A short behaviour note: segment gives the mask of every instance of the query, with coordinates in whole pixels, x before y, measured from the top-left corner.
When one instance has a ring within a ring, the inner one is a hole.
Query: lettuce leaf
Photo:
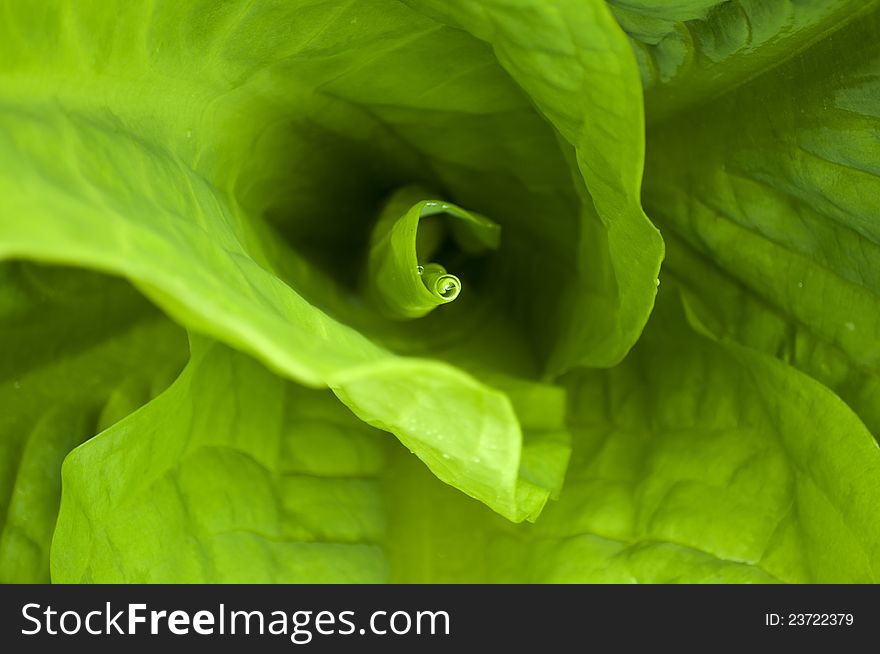
[[[331,395],[281,379],[247,357],[216,344],[196,340],[188,370],[160,398],[77,449],[65,460],[65,492],[54,543],[53,580],[65,582],[239,582],[515,581],[546,582],[875,582],[880,526],[872,517],[880,494],[878,446],[860,420],[826,388],[775,359],[741,347],[714,343],[689,329],[675,293],[668,291],[633,355],[613,370],[574,373],[565,381],[571,395],[569,422],[575,432],[575,454],[565,491],[535,525],[516,526],[440,484],[400,448],[388,448],[384,438],[343,411]]]
[[[768,72],[788,59],[833,33],[850,21],[877,8],[877,0],[809,0],[766,2],[759,0],[739,0],[732,2],[721,0],[609,0],[610,9],[631,38],[638,59],[652,121],[660,121],[686,108],[716,97]]]
[[[878,1],[558,0],[307,0],[62,3],[0,3],[0,581],[119,582],[634,582],[875,582],[880,524],[874,514],[880,479],[878,373],[877,47]]]
[[[772,353],[813,376],[840,394],[859,414],[875,434],[880,434],[880,272],[880,171],[873,146],[877,140],[880,49],[871,36],[880,26],[876,11],[792,61],[697,113],[688,113],[651,132],[654,156],[648,159],[645,201],[664,228],[671,253],[666,268],[687,290],[692,319],[714,335]]]
[[[185,335],[125,283],[89,273],[8,262],[0,267],[0,391],[0,542],[0,583],[47,583],[49,579],[49,553],[61,495],[60,465],[71,449],[149,401],[169,384],[184,365],[188,352]]]
[[[562,0],[551,3],[534,0],[498,0],[478,4],[464,1],[408,0],[408,4],[461,27],[491,45],[500,63],[523,88],[565,141],[574,148],[572,167],[582,179],[575,180],[581,201],[578,249],[569,274],[571,279],[558,301],[564,308],[563,331],[556,335],[548,365],[550,375],[562,374],[575,365],[610,366],[620,361],[638,337],[650,311],[656,291],[655,283],[663,253],[663,241],[643,212],[639,201],[644,145],[642,132],[644,119],[634,56],[602,0]]]
[[[575,440],[571,468],[560,500],[548,506],[538,523],[516,528],[439,486],[400,456],[390,495],[397,501],[391,539],[393,576],[397,581],[595,583],[876,583],[880,527],[874,513],[880,494],[879,447],[863,424],[839,398],[815,381],[772,357],[738,346],[718,344],[690,330],[675,292],[666,290],[639,345],[622,365],[607,371],[577,372],[567,378]]]
[[[405,333],[380,321],[345,281],[365,276],[358,251],[339,247],[348,237],[357,241],[378,210],[378,200],[398,186],[424,180],[502,225],[506,243],[482,277],[493,306],[470,321],[489,316],[524,355],[525,363],[503,372],[529,381],[583,362],[612,365],[632,346],[650,310],[661,243],[637,203],[643,144],[639,95],[627,82],[637,75],[633,57],[602,3],[595,3],[584,23],[599,19],[597,30],[611,46],[599,67],[591,62],[569,73],[576,88],[599,85],[583,111],[596,104],[597,117],[561,115],[552,121],[575,147],[582,176],[568,168],[569,148],[531,104],[530,92],[558,114],[568,97],[530,86],[541,81],[537,68],[526,76],[525,91],[513,83],[497,60],[473,38],[388,0],[358,3],[323,1],[299,8],[276,2],[163,5],[153,12],[121,2],[117,12],[96,4],[71,11],[11,4],[5,9],[4,82],[0,97],[0,213],[29,219],[0,221],[0,257],[85,266],[126,277],[178,323],[252,355],[275,371],[307,385],[332,387],[356,413],[410,444],[440,477],[515,521],[537,516],[549,493],[518,479],[523,431],[502,389],[493,388],[469,373],[494,368],[476,348],[460,356],[445,344],[463,339],[469,321],[441,319]],[[585,138],[623,128],[632,136],[613,161],[603,149],[584,149]],[[433,419],[430,428],[409,416],[432,411],[430,398],[439,395],[456,404],[456,420]],[[446,446],[465,437],[486,451],[456,466],[442,465],[443,455],[461,462],[460,452],[476,446]],[[617,264],[616,247],[638,252],[639,266]],[[410,391],[391,403],[385,400],[401,375]],[[526,280],[525,289],[498,293],[514,274]],[[540,65],[539,53],[524,49],[522,62]],[[330,213],[331,235],[313,230]],[[553,217],[554,230],[536,225],[537,215]],[[616,112],[617,97],[627,98],[625,114]],[[559,20],[548,13],[548,29],[560,29]],[[544,173],[534,174],[535,159],[545,161]],[[431,355],[413,358],[413,344]],[[547,244],[535,250],[535,235]]]
[[[169,390],[142,410],[73,451],[63,466],[64,495],[53,546],[52,577],[55,582],[224,583],[382,582],[385,563],[379,546],[384,518],[375,478],[383,463],[382,440],[341,408],[329,393],[308,389],[277,377],[251,359],[216,343],[194,340],[192,358],[186,370]]]

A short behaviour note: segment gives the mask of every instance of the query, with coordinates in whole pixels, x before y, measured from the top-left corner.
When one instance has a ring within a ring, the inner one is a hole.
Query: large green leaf
[[[685,107],[712,98],[770,70],[878,5],[876,0],[636,0],[607,0],[614,14],[630,37],[639,60],[651,121],[657,121]]]
[[[631,53],[607,14],[590,8],[580,22],[598,20],[610,48],[572,73],[578,85],[605,84],[592,98],[603,112],[583,126],[580,113],[560,128],[577,146],[587,185],[567,160],[570,148],[532,104],[533,83],[518,87],[482,42],[389,0],[350,2],[328,0],[303,7],[285,2],[120,4],[3,4],[0,48],[0,255],[89,267],[126,277],[179,323],[254,356],[275,371],[305,384],[333,387],[359,412],[403,439],[456,459],[445,443],[467,438],[505,453],[503,457],[475,456],[455,467],[433,465],[439,476],[515,520],[536,516],[550,490],[523,493],[518,479],[523,431],[504,392],[478,380],[487,371],[534,381],[544,369],[561,370],[577,362],[614,363],[633,344],[650,309],[660,243],[638,206],[641,114]],[[353,290],[365,272],[361,263],[380,204],[396,187],[417,181],[503,225],[502,247],[475,272],[470,301],[407,331],[379,321]],[[633,135],[606,172],[603,162],[612,152],[582,147],[588,135],[622,129]],[[462,402],[451,421],[438,414],[429,431],[406,418],[432,409],[419,403],[438,394]],[[390,370],[408,374],[409,404],[379,402]],[[581,221],[580,212],[591,212],[590,190],[611,233],[635,234],[635,240],[615,236],[606,252],[600,220]],[[617,246],[631,248],[640,265],[618,265],[608,253]],[[481,339],[511,343],[512,364],[500,349],[473,347]],[[570,95],[543,103],[559,108]],[[499,408],[483,417],[482,405]]]
[[[698,110],[682,115],[651,132],[644,202],[664,228],[671,246],[667,269],[687,289],[692,319],[717,336],[741,342],[780,356],[834,389],[859,413],[875,434],[880,434],[880,226],[880,172],[876,158],[880,118],[880,46],[874,36],[880,27],[880,16],[875,12],[785,65]]]
[[[549,505],[537,524],[514,526],[497,519],[482,507],[436,485],[423,472],[398,456],[398,470],[388,482],[395,504],[390,539],[392,575],[397,580],[658,583],[687,582],[876,582],[880,576],[880,526],[875,515],[880,496],[880,450],[863,424],[832,392],[780,361],[738,346],[722,346],[691,331],[672,292],[660,302],[642,340],[623,364],[611,370],[574,373],[568,380],[576,439],[573,459],[560,501]]]
[[[52,553],[52,577],[55,582],[226,583],[379,582],[385,579],[385,560],[378,544],[383,537],[384,517],[375,478],[383,464],[383,438],[345,411],[329,392],[308,389],[274,375],[248,357],[217,344],[196,340],[190,365],[167,392],[138,412],[76,449],[65,461],[63,471],[64,492]]]
[[[545,312],[540,317],[543,324],[532,328],[540,330],[555,313],[561,312],[562,331],[555,335],[547,368],[551,374],[559,374],[577,365],[610,366],[620,361],[638,337],[651,309],[656,290],[655,282],[663,252],[662,240],[641,209],[639,198],[644,150],[642,100],[635,61],[629,45],[601,0],[560,0],[552,3],[539,0],[496,0],[478,3],[464,1],[406,0],[408,4],[461,27],[490,44],[500,63],[530,95],[533,101],[574,151],[571,166],[579,171],[578,188],[581,200],[577,256],[566,260],[570,280],[552,313]]]
[[[777,360],[736,346],[722,346],[691,332],[671,292],[639,345],[623,364],[609,371],[577,372],[568,379],[577,442],[566,489],[535,525],[514,525],[434,479],[414,458],[344,412],[331,395],[286,382],[246,357],[219,345],[197,342],[190,367],[171,389],[137,413],[76,449],[64,465],[65,493],[53,548],[53,579],[63,581],[383,581],[456,582],[502,581],[585,582],[875,582],[880,535],[874,513],[880,490],[880,450],[856,416],[826,388]]]
[[[0,407],[0,542],[0,582],[41,583],[49,582],[49,551],[61,494],[61,462],[71,449],[143,404],[169,384],[186,361],[186,336],[126,284],[100,276],[64,269],[42,268],[27,264],[7,263],[0,265]]]
[[[877,146],[880,55],[877,1],[555,0],[313,0],[33,3],[0,0],[0,258],[77,266],[124,278],[181,327],[170,322],[120,279],[23,264],[0,264],[0,510],[0,576],[6,580],[113,581],[586,581],[877,582],[880,453],[868,430],[880,431]],[[642,200],[671,244],[662,297],[644,337],[632,351],[653,308],[664,243],[642,210]],[[640,189],[645,149],[643,83],[649,108],[647,180]],[[184,372],[161,394],[186,357],[185,331],[194,353]]]

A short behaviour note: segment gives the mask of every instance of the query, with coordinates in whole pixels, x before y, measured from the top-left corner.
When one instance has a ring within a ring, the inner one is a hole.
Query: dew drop
[[[844,323],[844,327],[849,331],[851,331],[851,332],[856,330],[856,326],[852,321],[848,321]]]
[[[19,380],[15,380],[13,383],[13,387],[17,390],[21,388],[21,383]]]
[[[449,454],[445,453],[443,453],[442,456],[442,458],[448,460],[451,458]]]
[[[799,281],[797,285],[799,289],[804,287],[804,283],[803,281]]]
[[[481,461],[482,460],[478,457],[473,457],[472,461],[474,462],[472,463],[480,463]]]
[[[417,268],[417,273],[418,275],[422,275],[424,272],[424,266],[420,265],[418,265]]]
[[[447,278],[438,285],[438,292],[441,297],[445,299],[454,299],[458,294],[460,290],[458,282],[452,278]]]

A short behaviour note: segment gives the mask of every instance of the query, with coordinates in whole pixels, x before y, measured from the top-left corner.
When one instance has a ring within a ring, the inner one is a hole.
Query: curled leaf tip
[[[463,285],[461,279],[436,262],[418,264],[435,253],[446,237],[450,236],[459,250],[470,255],[497,247],[499,227],[490,220],[444,201],[429,199],[432,194],[417,187],[407,187],[393,194],[382,212],[372,233],[365,282],[366,294],[372,304],[385,316],[394,319],[412,319],[425,316],[439,306],[452,302],[460,295]]]
[[[444,303],[450,302],[456,299],[460,293],[462,288],[462,283],[458,277],[447,272],[443,266],[435,263],[431,263],[424,266],[418,266],[421,270],[420,274],[424,285],[434,296]]]

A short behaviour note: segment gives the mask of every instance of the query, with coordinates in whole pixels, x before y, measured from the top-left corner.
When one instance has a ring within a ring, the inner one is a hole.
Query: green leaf
[[[482,501],[509,519],[517,522],[536,519],[548,498],[561,487],[569,452],[568,434],[563,423],[564,403],[546,393],[541,385],[523,384],[516,393],[520,402],[535,398],[557,430],[549,433],[537,428],[524,448],[520,422],[510,398],[504,392],[491,390],[453,367],[437,362],[413,359],[408,361],[390,361],[382,367],[375,366],[337,378],[332,390],[359,417],[370,425],[394,433],[406,447],[420,458],[439,479]],[[549,466],[543,474],[534,472],[535,465]],[[541,451],[541,442],[552,449],[549,454]],[[529,428],[544,426],[530,423],[526,415],[525,426]],[[504,388],[505,380],[500,380],[499,388]]]
[[[415,461],[400,445],[389,449],[387,439],[349,414],[330,393],[308,389],[280,378],[242,354],[200,339],[193,344],[193,359],[175,384],[150,404],[76,449],[65,461],[63,499],[53,546],[52,575],[55,582],[380,582],[387,579],[388,557],[394,550],[386,523],[395,519],[380,491]],[[562,425],[549,409],[540,418],[532,415],[539,405],[564,410],[559,388],[523,385],[511,391],[530,429],[525,452],[541,457],[525,474],[535,484],[556,479],[559,470],[542,470],[539,464],[566,467],[568,447],[552,430]],[[385,464],[387,455],[408,458],[406,467]],[[498,453],[480,451],[487,443],[477,443],[475,453],[498,460]],[[460,464],[451,457],[442,462],[450,469]],[[416,468],[443,488],[418,462]]]
[[[346,396],[388,413],[374,416],[407,442],[415,438],[443,451],[434,433],[452,438],[497,439],[506,464],[477,462],[445,478],[465,492],[495,502],[482,491],[492,471],[499,471],[496,509],[515,519],[535,515],[546,498],[544,491],[517,496],[522,430],[509,409],[484,422],[474,409],[502,397],[469,373],[492,370],[505,353],[458,347],[472,325],[493,315],[483,334],[501,334],[524,356],[499,371],[535,381],[557,341],[572,343],[554,317],[575,296],[569,287],[578,229],[578,190],[554,130],[481,43],[459,30],[443,26],[391,0],[328,0],[303,7],[285,2],[165,3],[154,8],[119,2],[116,7],[5,4],[0,43],[0,216],[0,256],[81,266],[124,276],[188,331],[209,336],[250,355],[282,375],[311,386],[342,388],[352,376],[379,389],[386,371],[397,366],[408,373],[414,403],[447,385],[451,397],[474,402],[455,408],[480,427],[466,435],[447,433],[444,423],[414,435],[397,415],[427,410],[417,404],[388,406],[353,391]],[[352,289],[369,243],[369,228],[388,194],[417,181],[503,225],[506,247],[482,262],[486,278],[470,287],[484,308],[465,319],[458,313],[406,332],[381,322]],[[651,302],[645,301],[635,317],[592,307],[609,329],[629,332],[609,356],[619,358],[637,335]],[[463,368],[450,375],[432,363],[420,364],[419,350]],[[629,169],[629,203],[634,202],[638,161]],[[594,283],[609,292],[614,280],[604,273]],[[607,351],[593,338],[590,355],[605,358]],[[522,282],[510,290],[511,274]]]
[[[695,105],[739,86],[775,67],[878,6],[877,0],[732,0],[607,0],[618,21],[630,36],[640,65],[650,119],[656,122],[686,107]]]
[[[198,340],[193,343],[193,358],[183,374],[164,394],[139,411],[75,450],[65,461],[63,471],[64,494],[52,551],[52,578],[54,582],[151,583],[205,583],[382,582],[385,578],[386,565],[379,543],[383,537],[384,519],[376,478],[383,465],[383,436],[358,422],[326,391],[311,390],[281,379],[247,357],[218,344]]]
[[[876,399],[880,384],[880,266],[880,172],[876,159],[880,50],[873,36],[880,27],[877,11],[776,70],[704,107],[667,123],[652,132],[644,201],[663,228],[671,247],[666,270],[686,288],[691,319],[715,336],[761,349],[792,363],[836,391],[853,407],[875,434],[880,434],[880,415]]]
[[[738,346],[723,346],[697,335],[688,326],[672,292],[659,305],[643,338],[623,364],[609,371],[580,371],[567,378],[576,447],[561,500],[549,505],[536,525],[513,526],[490,515],[485,509],[433,484],[421,471],[400,459],[388,493],[395,501],[391,527],[392,577],[400,581],[684,583],[803,582],[877,582],[880,533],[875,510],[880,497],[880,451],[863,424],[835,395],[807,376],[772,358]]]
[[[0,262],[0,575],[4,580],[239,582],[485,581],[490,582],[877,582],[880,453],[868,430],[880,431],[880,334],[877,151],[880,1],[653,0],[313,0],[63,3],[0,3],[0,259],[77,266],[107,275]],[[661,299],[651,319],[665,243],[642,209],[643,201],[670,244]]]
[[[568,271],[569,281],[554,311],[541,317],[556,316],[561,327],[551,348],[546,370],[552,377],[579,365],[608,367],[620,361],[635,341],[649,316],[656,290],[655,281],[663,254],[662,240],[643,212],[639,200],[644,150],[642,101],[636,64],[630,46],[601,0],[562,0],[551,3],[535,0],[494,0],[480,3],[427,0],[407,0],[407,4],[466,30],[491,45],[502,66],[518,82],[575,153],[570,157],[581,202],[577,251]]]
[[[49,581],[49,551],[61,494],[61,463],[70,450],[145,403],[168,385],[184,364],[187,354],[186,336],[123,282],[76,270],[44,268],[22,263],[0,264],[0,407],[0,541],[0,583],[45,583]]]
[[[574,381],[573,421],[584,429],[580,465],[574,462],[563,502],[545,517],[543,534],[565,539],[556,557],[539,549],[529,560],[546,579],[572,581],[606,574],[590,553],[604,550],[615,578],[657,582],[720,582],[773,581],[825,583],[876,582],[880,530],[874,508],[880,498],[880,452],[864,425],[833,393],[806,376],[769,357],[735,346],[718,346],[692,334],[675,307],[668,307],[652,321],[651,330],[622,368],[603,374],[584,374]]]

